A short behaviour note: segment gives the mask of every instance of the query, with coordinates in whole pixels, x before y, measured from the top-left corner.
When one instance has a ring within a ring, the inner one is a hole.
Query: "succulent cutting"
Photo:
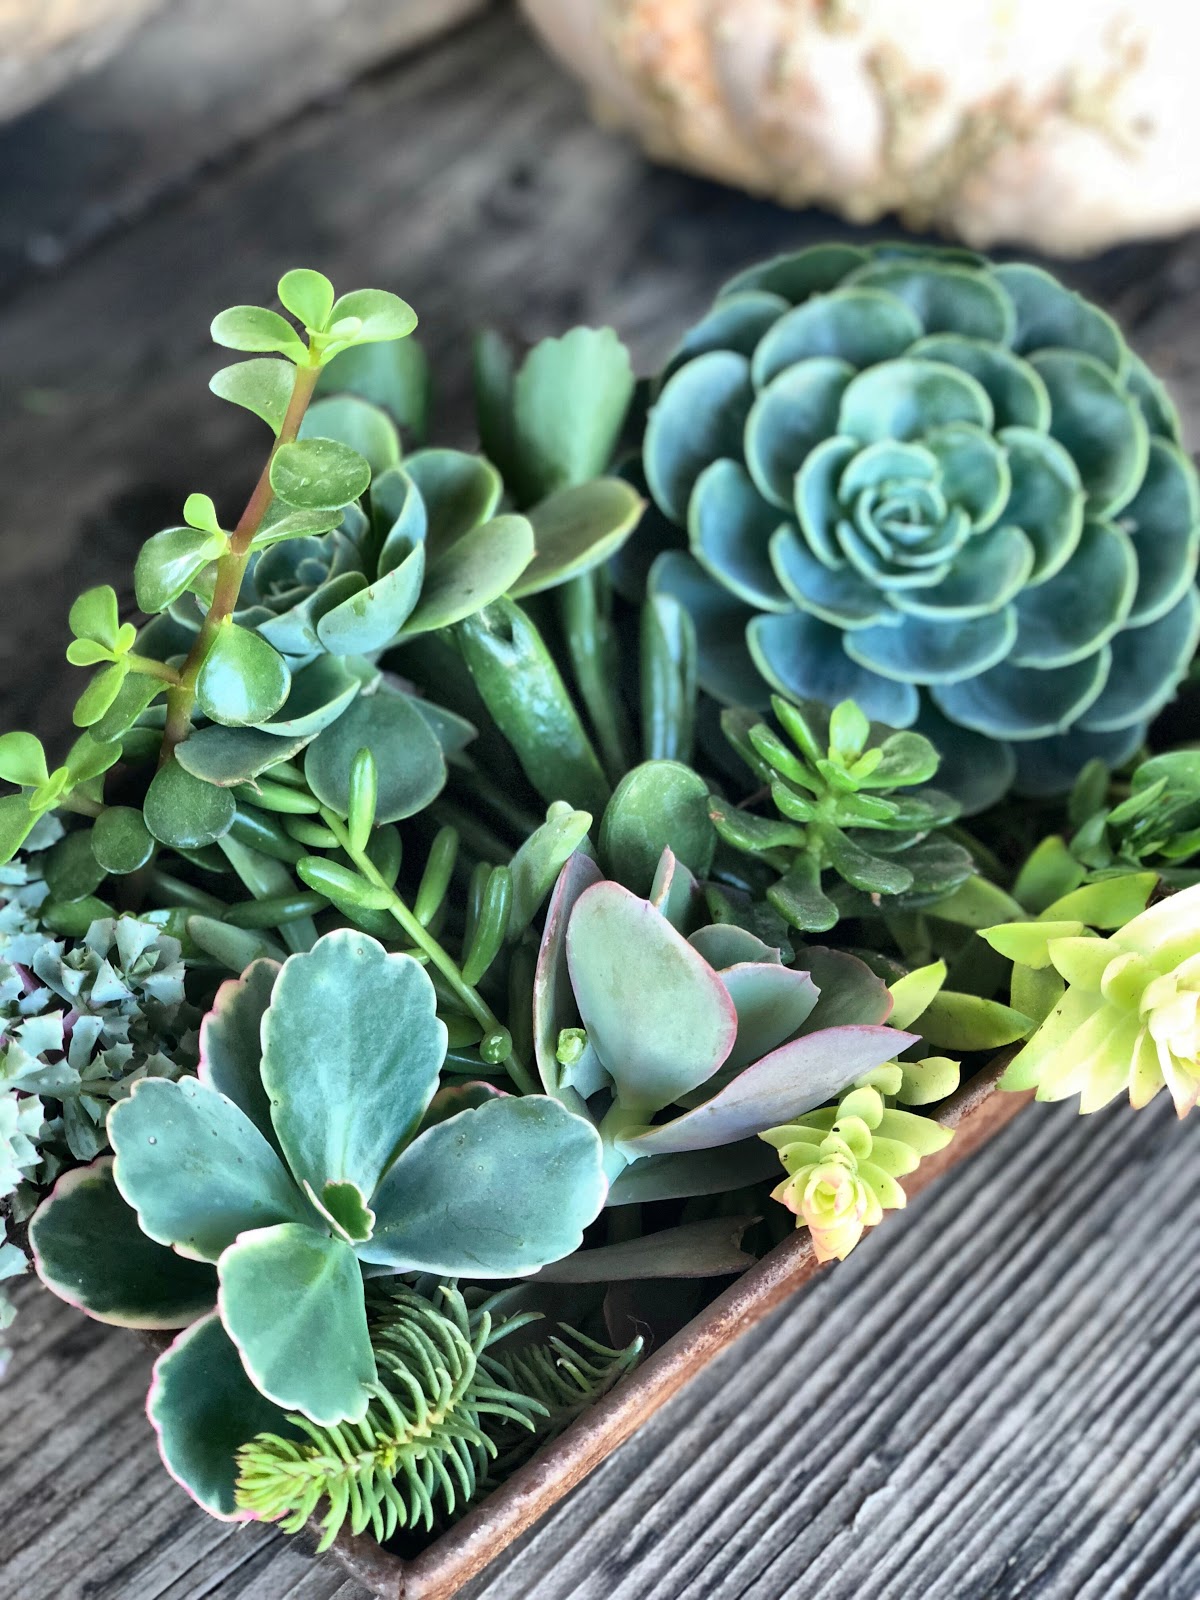
[[[647,1350],[774,1249],[841,1260],[933,1169],[963,1107],[988,1084],[1098,1106],[1167,1092],[1181,1116],[1198,1100],[1200,781],[1194,748],[1198,489],[1169,400],[1108,319],[1038,269],[952,252],[832,246],[769,262],[736,278],[647,390],[613,330],[579,328],[520,353],[486,333],[474,350],[479,452],[427,439],[429,375],[406,303],[384,290],[338,294],[318,271],[286,273],[275,306],[238,306],[214,319],[213,339],[247,358],[214,374],[213,393],[257,415],[270,434],[254,489],[239,509],[197,490],[136,558],[132,618],[105,583],[71,607],[68,660],[88,673],[62,750],[16,729],[0,742],[0,1199],[0,1282],[26,1270],[95,1320],[143,1330],[159,1347],[147,1409],[168,1471],[212,1516],[422,1548],[621,1381]]]

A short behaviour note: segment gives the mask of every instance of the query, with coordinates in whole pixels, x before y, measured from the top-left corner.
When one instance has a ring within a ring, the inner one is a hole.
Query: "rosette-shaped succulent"
[[[882,1091],[900,1086],[902,1068],[882,1069],[842,1098],[838,1104],[761,1133],[760,1138],[777,1149],[787,1175],[771,1196],[797,1214],[797,1226],[808,1225],[818,1260],[844,1259],[858,1242],[866,1228],[880,1223],[885,1209],[903,1209],[908,1199],[898,1179],[914,1171],[922,1158],[948,1145],[953,1133],[931,1118],[891,1108]]]
[[[871,718],[899,728],[919,725],[946,754],[945,779],[976,807],[1013,783],[1029,794],[1063,791],[1090,757],[1117,765],[1139,746],[1149,720],[1172,696],[1200,637],[1196,582],[1200,496],[1170,402],[1108,316],[1032,265],[993,265],[964,251],[821,246],[771,261],[731,280],[670,362],[645,428],[644,471],[657,507],[687,534],[690,553],[665,552],[652,570],[651,591],[674,593],[696,620],[702,684],[721,700],[764,704],[768,686],[796,699],[855,700]]]
[[[1079,1094],[1081,1112],[1097,1110],[1125,1091],[1135,1109],[1146,1105],[1165,1085],[1181,1118],[1200,1101],[1200,885],[1171,896],[1134,917],[1108,938],[1098,937],[1081,923],[1064,920],[1006,924],[986,931],[984,936],[998,950],[1035,969],[1052,968],[1067,984],[1061,999],[1011,1064],[1000,1086],[1013,1090],[1036,1088],[1038,1100],[1055,1101]]]

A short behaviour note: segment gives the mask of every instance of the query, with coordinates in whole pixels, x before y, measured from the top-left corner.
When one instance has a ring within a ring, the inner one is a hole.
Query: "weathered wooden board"
[[[108,72],[0,137],[0,269],[14,289],[0,310],[0,550],[6,573],[0,723],[61,733],[70,672],[61,662],[67,601],[84,584],[127,574],[136,545],[198,488],[230,504],[256,474],[260,429],[204,391],[219,358],[204,335],[215,310],[263,291],[286,266],[311,262],[346,284],[392,285],[416,304],[441,383],[440,438],[469,439],[468,333],[490,319],[531,337],[583,320],[615,323],[645,364],[657,359],[726,273],[753,256],[847,230],[648,167],[630,147],[589,126],[579,97],[505,11],[495,11],[404,60],[385,63],[331,103],[298,52],[274,71],[265,52],[222,114],[264,115],[170,169],[170,133],[187,104],[146,97],[124,162],[117,142],[84,177],[76,97],[117,108],[138,86]],[[1200,1285],[1196,1132],[1159,1109],[1082,1121],[1066,1109],[1028,1112],[992,1149],[870,1240],[803,1301],[728,1354],[471,1591],[475,1600],[845,1600],[1194,1599],[1200,1594]],[[24,1291],[14,1367],[0,1391],[0,1596],[5,1600],[362,1600],[337,1568],[268,1530],[224,1528],[200,1516],[160,1471],[141,1408],[149,1357],[126,1335],[93,1327],[47,1297]],[[1123,250],[1068,275],[1126,318],[1138,347],[1172,379],[1194,437],[1200,432],[1200,241]],[[203,79],[229,17],[335,15],[338,0],[178,0]],[[56,263],[36,270],[26,243],[41,230],[61,241]],[[159,138],[168,164],[149,183],[130,173]],[[365,22],[339,81],[375,58]],[[361,16],[388,21],[387,0],[355,0]],[[95,225],[82,216],[85,194],[111,209]]]

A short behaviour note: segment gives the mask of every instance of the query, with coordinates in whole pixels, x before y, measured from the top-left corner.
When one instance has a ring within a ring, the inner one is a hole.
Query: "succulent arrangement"
[[[0,1124],[1,1280],[33,1267],[46,1287],[100,1321],[146,1330],[160,1345],[148,1410],[168,1471],[215,1517],[363,1533],[410,1550],[436,1535],[629,1372],[673,1304],[675,1325],[798,1227],[820,1261],[843,1257],[905,1197],[904,1179],[953,1138],[942,1108],[1005,1050],[1003,1088],[1141,1105],[1165,1088],[1182,1116],[1200,1097],[1200,757],[1177,738],[1193,712],[1200,499],[1168,399],[1107,318],[1037,270],[955,253],[837,246],[766,263],[730,284],[641,402],[628,355],[612,330],[577,329],[518,355],[489,333],[475,350],[480,454],[426,443],[428,375],[404,301],[374,289],[339,296],[319,272],[288,272],[276,308],[238,307],[215,318],[213,338],[247,357],[212,378],[213,393],[259,416],[272,435],[255,489],[236,515],[198,491],[137,557],[135,620],[102,585],[71,607],[69,660],[89,672],[61,761],[21,731],[0,736]]]

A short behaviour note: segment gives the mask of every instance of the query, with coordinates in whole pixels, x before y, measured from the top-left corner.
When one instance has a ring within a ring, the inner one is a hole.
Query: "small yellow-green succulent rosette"
[[[1126,1091],[1131,1104],[1139,1109],[1166,1087],[1181,1118],[1200,1100],[1200,886],[1194,886],[1152,905],[1108,937],[1099,937],[1080,925],[1060,922],[1002,925],[984,934],[993,946],[1033,967],[1051,967],[1066,984],[1060,999],[1010,1065],[1001,1087],[1016,1090],[1036,1088],[1038,1100],[1062,1100],[1079,1093],[1081,1112],[1095,1111]]]

